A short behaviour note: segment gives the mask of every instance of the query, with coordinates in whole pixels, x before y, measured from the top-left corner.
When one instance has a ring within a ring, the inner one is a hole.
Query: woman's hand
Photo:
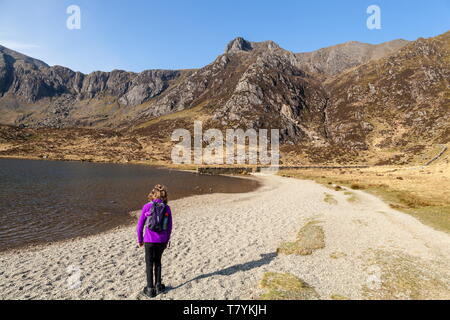
[[[144,243],[138,243],[138,247],[140,248],[144,246]]]

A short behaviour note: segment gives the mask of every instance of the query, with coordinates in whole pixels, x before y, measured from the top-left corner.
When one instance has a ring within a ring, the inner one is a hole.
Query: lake
[[[259,187],[259,182],[249,179],[243,179],[225,176],[207,176],[189,172],[158,168],[141,165],[122,164],[12,159],[0,159],[0,250],[23,246],[30,244],[49,242],[104,232],[118,226],[136,222],[128,213],[141,208],[147,201],[147,195],[154,185],[158,183],[168,186],[169,201],[189,196],[210,193],[228,193],[249,192]]]

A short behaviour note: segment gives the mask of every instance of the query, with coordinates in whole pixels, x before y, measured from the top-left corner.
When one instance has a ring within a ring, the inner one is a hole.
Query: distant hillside
[[[59,66],[50,67],[44,63],[0,46],[0,124],[50,129],[79,128],[112,129],[135,142],[135,150],[145,150],[149,139],[157,139],[168,149],[170,133],[177,128],[191,128],[194,120],[203,120],[205,128],[280,128],[285,161],[302,161],[306,158],[316,162],[337,158],[369,157],[380,163],[408,161],[429,145],[449,142],[450,56],[450,31],[437,37],[413,41],[397,40],[377,45],[351,42],[308,53],[295,53],[285,50],[272,41],[251,42],[239,37],[233,40],[226,46],[225,52],[208,65],[196,70],[150,70],[138,73],[115,70],[111,72],[95,72],[87,75]]]
[[[450,31],[440,36],[428,39],[420,39],[409,44],[394,54],[378,61],[373,61],[342,73],[325,85],[330,96],[330,107],[326,110],[331,141],[336,144],[357,143],[363,148],[370,148],[375,152],[388,149],[416,150],[422,146],[434,144],[444,144],[450,141]]]
[[[296,55],[301,67],[305,68],[306,71],[331,76],[337,75],[345,70],[368,62],[374,60],[380,59],[389,55],[397,51],[409,43],[409,41],[399,39],[377,45],[367,44],[353,41],[307,53],[298,53]]]
[[[243,86],[252,70],[258,74],[274,72],[281,76],[301,76],[306,79],[305,72],[319,72],[317,65],[324,65],[322,73],[328,74],[328,70],[343,70],[390,52],[399,45],[387,44],[376,46],[357,43],[349,44],[322,49],[315,53],[295,54],[282,49],[272,41],[257,43],[238,38],[228,44],[226,52],[209,65],[199,70],[173,71],[161,70],[149,70],[138,74],[119,70],[108,72],[94,72],[87,75],[59,66],[50,67],[45,63],[0,46],[0,109],[2,113],[1,124],[25,124],[33,126],[58,128],[70,126],[87,127],[120,127],[144,118],[148,119],[193,107],[202,103],[225,109],[216,116],[230,109],[232,120],[234,109],[239,110],[240,106],[231,106],[243,93],[233,92],[240,81]],[[289,108],[304,106],[309,92],[303,92],[303,84],[290,83],[294,90],[289,98],[289,88],[276,88],[276,83],[272,81],[263,86],[285,95],[286,104],[283,108],[267,91],[263,100],[274,100],[261,108],[269,110],[271,104],[275,104],[275,110],[279,115],[282,107],[284,113],[290,113]],[[259,100],[250,95],[237,104],[244,103],[246,98],[258,104]],[[327,61],[323,62],[320,58],[327,56]],[[296,130],[291,127],[285,129],[291,131]],[[319,105],[313,107],[321,109]]]

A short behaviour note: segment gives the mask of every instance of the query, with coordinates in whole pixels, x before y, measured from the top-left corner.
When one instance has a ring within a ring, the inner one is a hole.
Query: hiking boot
[[[144,295],[150,298],[152,298],[156,297],[156,291],[154,287],[148,288],[149,287],[144,287],[143,292]]]
[[[157,284],[156,287],[156,294],[159,294],[164,292],[166,288],[164,284]]]

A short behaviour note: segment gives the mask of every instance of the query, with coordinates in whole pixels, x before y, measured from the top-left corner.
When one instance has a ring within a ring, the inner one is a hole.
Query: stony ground
[[[341,298],[358,299],[450,299],[450,238],[447,233],[440,232],[422,224],[412,217],[394,210],[377,198],[361,191],[349,190],[336,191],[310,181],[261,174],[256,177],[265,185],[253,193],[228,195],[218,194],[186,198],[171,203],[174,214],[174,227],[172,244],[163,255],[163,279],[169,289],[167,293],[156,298],[165,299],[238,299],[259,298],[265,291],[258,286],[266,272],[288,273],[305,282],[314,290],[315,297],[321,299]],[[0,299],[143,299],[140,293],[145,283],[144,257],[143,250],[136,248],[134,225],[100,235],[32,248],[0,253]],[[276,254],[277,248],[284,243],[295,241],[299,230],[310,222],[323,230],[325,246],[319,246],[308,255]]]

